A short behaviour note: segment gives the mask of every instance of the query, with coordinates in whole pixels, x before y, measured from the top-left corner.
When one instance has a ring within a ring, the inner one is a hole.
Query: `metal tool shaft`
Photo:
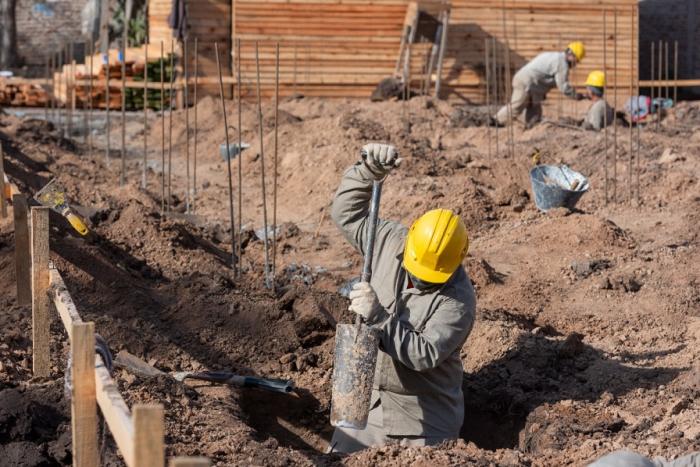
[[[366,282],[370,282],[372,274],[372,263],[375,240],[375,236],[378,220],[378,216],[383,180],[373,182],[372,194],[368,219],[366,246],[363,261],[361,276],[361,281]],[[362,321],[361,314],[356,317],[356,325],[360,326]]]

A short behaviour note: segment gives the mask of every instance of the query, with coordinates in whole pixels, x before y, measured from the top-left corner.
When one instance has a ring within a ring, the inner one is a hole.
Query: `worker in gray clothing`
[[[658,457],[653,460],[632,451],[616,451],[600,458],[596,461],[587,467],[700,467],[700,452],[696,452],[668,462],[664,457]]]
[[[613,109],[608,105],[604,98],[605,74],[601,71],[592,71],[589,75],[585,83],[587,87],[587,93],[589,98],[593,103],[589,109],[582,125],[585,129],[598,131],[613,123],[614,113]]]
[[[584,99],[585,95],[577,93],[568,83],[569,70],[585,57],[585,48],[581,42],[574,42],[569,44],[565,52],[549,52],[541,53],[517,72],[512,79],[511,118],[515,119],[525,110],[525,122],[528,127],[542,120],[542,108],[541,104],[546,98],[546,94],[555,87],[563,94],[573,99],[580,100]],[[495,117],[490,119],[490,124],[496,126],[504,126],[508,121],[508,103],[498,111]]]
[[[367,324],[380,330],[380,345],[373,386],[368,424],[364,430],[336,428],[328,451],[353,452],[392,441],[405,445],[424,446],[457,439],[464,417],[464,404],[462,388],[463,372],[460,351],[471,331],[475,317],[476,299],[472,285],[462,264],[469,248],[466,228],[459,216],[447,209],[435,209],[424,214],[413,223],[410,229],[395,221],[380,220],[376,228],[375,245],[372,262],[373,270],[371,282],[357,282],[350,294],[350,310],[362,316]],[[332,215],[334,222],[351,245],[363,255],[367,242],[367,229],[373,181],[384,179],[400,161],[395,147],[383,144],[369,144],[362,147],[367,156],[346,170],[333,202]]]

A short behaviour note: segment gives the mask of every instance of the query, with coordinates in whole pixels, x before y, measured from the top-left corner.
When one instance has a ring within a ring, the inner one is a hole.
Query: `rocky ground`
[[[84,319],[92,320],[113,351],[127,350],[166,372],[197,370],[235,371],[239,374],[293,379],[299,389],[292,397],[161,377],[144,380],[117,368],[114,376],[127,403],[158,402],[165,404],[167,455],[205,455],[216,465],[584,465],[607,452],[624,448],[672,458],[700,448],[700,374],[699,255],[697,245],[700,106],[683,102],[660,124],[641,129],[639,187],[636,169],[630,175],[628,129],[618,130],[617,164],[613,164],[613,135],[609,133],[608,198],[605,202],[605,135],[544,124],[528,130],[516,125],[512,158],[508,155],[505,130],[500,128],[497,154],[494,130],[481,125],[485,111],[417,97],[408,104],[298,99],[281,102],[277,170],[277,293],[265,288],[264,246],[256,234],[263,227],[262,163],[264,159],[268,220],[272,224],[274,183],[274,108],[264,104],[262,155],[256,105],[243,104],[241,138],[252,145],[241,155],[242,219],[238,214],[238,157],[232,162],[236,225],[243,248],[242,273],[233,280],[227,170],[217,146],[225,140],[221,109],[216,99],[204,98],[198,105],[196,211],[186,214],[185,112],[173,113],[171,213],[162,214],[162,118],[152,113],[148,133],[147,190],[141,187],[144,130],[141,117],[128,119],[125,186],[119,186],[121,160],[116,149],[107,168],[99,130],[92,157],[80,138],[62,139],[52,124],[32,118],[0,114],[0,134],[8,177],[31,196],[54,176],[63,183],[92,232],[81,238],[62,217],[51,215],[51,253]],[[343,170],[358,158],[361,146],[370,140],[395,143],[406,162],[385,183],[380,216],[408,223],[428,209],[443,206],[462,214],[470,234],[470,250],[465,265],[478,293],[477,323],[461,354],[464,366],[465,422],[459,442],[419,449],[384,446],[348,456],[323,454],[332,433],[329,414],[334,323],[353,320],[338,289],[359,274],[361,259],[345,242],[329,218],[329,206]],[[16,305],[12,217],[0,221],[0,455],[8,466],[70,465],[70,408],[62,397],[67,345],[60,321],[52,323],[52,378],[42,379],[31,376],[31,309]],[[558,209],[545,214],[536,209],[528,174],[534,152],[541,152],[544,163],[565,163],[589,178],[591,187],[573,211]],[[104,446],[104,465],[124,465],[109,435]],[[230,102],[227,113],[232,141],[238,140],[238,105]],[[111,136],[118,148],[121,129],[115,124]],[[190,128],[190,163],[194,158],[194,130]]]

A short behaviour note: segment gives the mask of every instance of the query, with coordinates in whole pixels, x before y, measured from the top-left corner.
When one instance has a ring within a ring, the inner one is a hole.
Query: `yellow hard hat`
[[[435,209],[424,214],[414,222],[409,231],[406,241],[404,255],[404,266],[409,273],[422,281],[432,283],[445,283],[459,266],[466,256],[468,249],[468,236],[466,228],[460,217],[449,210],[443,209]]]
[[[597,70],[590,73],[584,85],[603,88],[605,85],[605,73]]]
[[[582,61],[582,60],[585,56],[585,50],[584,46],[582,42],[572,42],[567,46],[570,51],[576,56],[578,62]]]

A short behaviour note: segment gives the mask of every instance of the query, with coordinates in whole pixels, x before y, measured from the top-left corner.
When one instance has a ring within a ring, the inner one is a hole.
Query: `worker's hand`
[[[578,101],[583,100],[588,98],[589,97],[585,94],[577,93],[575,97],[576,100]]]
[[[354,285],[352,291],[348,294],[351,300],[351,304],[349,310],[362,316],[365,322],[369,325],[377,324],[383,322],[387,318],[389,314],[379,302],[377,295],[372,286],[367,282],[359,282]]]
[[[398,153],[395,147],[390,145],[374,143],[363,145],[362,152],[363,159],[365,164],[376,179],[381,181],[395,167],[399,166],[403,159],[398,157]]]

